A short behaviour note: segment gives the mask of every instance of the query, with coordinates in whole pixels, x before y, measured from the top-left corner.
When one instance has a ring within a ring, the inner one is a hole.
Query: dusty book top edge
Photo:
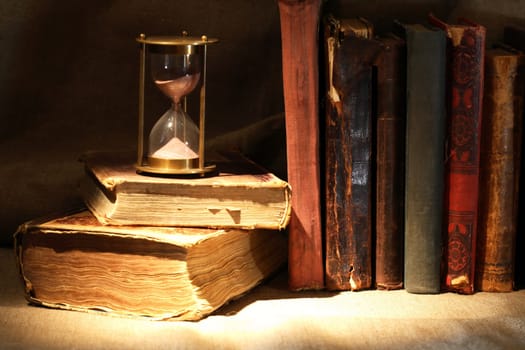
[[[240,229],[234,228],[223,229],[207,228],[177,227],[152,226],[108,225],[101,224],[90,211],[84,209],[76,212],[70,212],[64,215],[47,216],[29,221],[20,225],[15,234],[15,245],[20,244],[20,239],[23,234],[32,232],[62,234],[82,234],[117,237],[132,239],[142,239],[180,246],[190,246],[196,243],[225,233],[229,231],[240,231]]]
[[[211,160],[217,167],[219,174],[212,176],[207,176],[200,178],[191,178],[148,176],[137,174],[132,154],[123,152],[97,151],[90,151],[82,154],[79,160],[84,163],[86,172],[91,175],[110,191],[114,191],[117,186],[125,184],[141,184],[160,185],[199,186],[213,186],[219,184],[224,187],[252,186],[257,187],[263,186],[274,187],[285,187],[290,186],[287,182],[245,156],[236,152],[222,152],[215,157],[216,160]]]

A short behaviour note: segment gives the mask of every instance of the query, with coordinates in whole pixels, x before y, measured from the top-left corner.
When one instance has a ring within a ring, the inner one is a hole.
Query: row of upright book
[[[516,249],[523,249],[522,226],[518,226],[520,171],[522,167],[522,129],[525,86],[524,71],[525,30],[507,25],[502,43],[486,48],[486,29],[481,25],[462,18],[452,25],[430,14],[424,24],[408,24],[394,21],[391,32],[375,35],[372,22],[362,18],[340,19],[328,14],[321,19],[320,97],[324,115],[321,119],[321,155],[324,178],[326,259],[325,268],[326,287],[333,290],[390,289],[404,288],[412,293],[438,293],[444,291],[472,294],[476,291],[501,292],[515,290],[517,281]]]
[[[294,214],[290,223],[289,262],[290,285],[292,289],[319,289],[319,284],[328,290],[404,289],[414,293],[437,293],[447,291],[469,294],[479,291],[502,292],[524,286],[524,222],[519,213],[525,204],[522,134],[524,90],[525,29],[511,25],[505,26],[502,41],[487,47],[485,26],[465,19],[451,24],[431,14],[415,25],[393,20],[389,33],[374,33],[374,23],[364,18],[340,18],[324,13],[319,0],[307,0],[300,5],[279,0],[283,57],[283,74],[288,150],[288,179],[294,191]],[[316,192],[322,200],[318,203],[302,196]],[[316,104],[309,99],[316,93],[319,97]],[[318,164],[318,173],[310,164]]]

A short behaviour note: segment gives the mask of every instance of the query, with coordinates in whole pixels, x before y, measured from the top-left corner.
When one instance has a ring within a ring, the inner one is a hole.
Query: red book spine
[[[323,249],[322,242],[320,161],[318,89],[318,30],[320,11],[320,0],[278,0],[281,26],[283,83],[286,131],[288,181],[292,188],[292,213],[289,225],[288,285],[291,290],[324,289]]]
[[[476,24],[462,20],[460,24],[452,25],[445,23],[430,14],[430,22],[445,31],[448,39],[447,55],[449,60],[448,73],[448,144],[446,170],[446,190],[445,211],[447,215],[445,228],[446,246],[444,257],[444,290],[467,294],[473,294],[474,288],[476,240],[478,208],[480,165],[480,140],[481,136],[485,38],[485,28]]]

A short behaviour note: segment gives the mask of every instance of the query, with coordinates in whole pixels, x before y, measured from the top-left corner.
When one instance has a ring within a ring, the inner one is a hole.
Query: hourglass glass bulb
[[[157,122],[152,129],[149,140],[150,156],[163,159],[193,159],[198,158],[198,144],[199,130],[182,108],[178,108],[174,106],[174,108],[170,108]]]
[[[172,106],[158,121],[150,132],[149,154],[151,158],[174,160],[199,158],[199,130],[187,114],[181,103],[182,99],[193,91],[200,82],[201,74],[201,55],[197,52],[189,54],[188,53],[172,52],[168,50],[155,53],[151,55],[151,69],[154,82],[160,91],[172,100]]]
[[[171,98],[175,104],[179,104],[182,97],[185,96],[195,89],[199,81],[200,77],[200,73],[193,74],[187,74],[182,76],[175,79],[167,80],[155,80],[155,83],[160,90],[167,96]]]

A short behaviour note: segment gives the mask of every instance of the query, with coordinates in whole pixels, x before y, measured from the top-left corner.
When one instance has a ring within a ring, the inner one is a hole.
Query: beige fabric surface
[[[100,314],[48,309],[27,305],[17,273],[13,251],[3,248],[0,252],[0,349],[386,349],[525,349],[525,290],[505,294],[483,293],[467,296],[446,293],[435,295],[414,295],[403,291],[371,291],[334,293],[324,292],[289,292],[286,288],[286,274],[282,273],[241,298],[227,305],[211,316],[198,322],[167,322],[120,318]]]

